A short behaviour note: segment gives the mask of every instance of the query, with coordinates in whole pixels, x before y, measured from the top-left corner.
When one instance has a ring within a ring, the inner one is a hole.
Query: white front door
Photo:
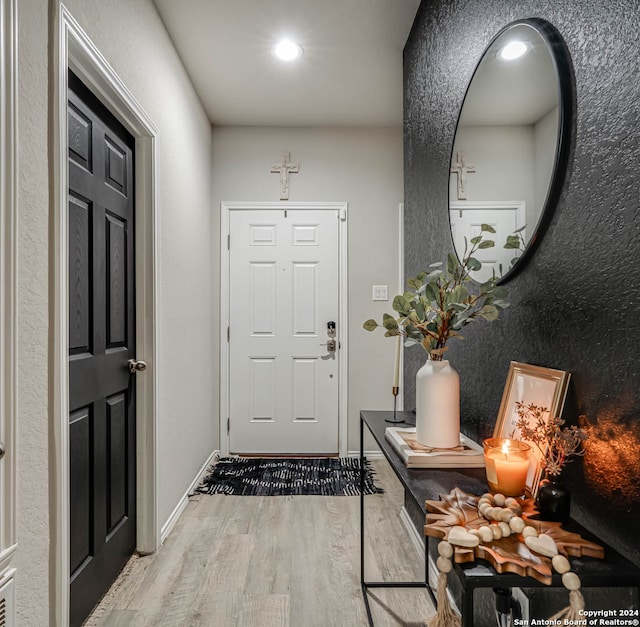
[[[497,278],[503,275],[510,269],[513,259],[520,256],[522,252],[518,250],[503,248],[508,236],[525,225],[525,201],[459,201],[450,203],[450,221],[454,244],[457,252],[463,253],[465,246],[464,237],[469,242],[471,238],[480,235],[482,223],[488,224],[496,230],[495,234],[488,233],[485,238],[494,240],[495,247],[478,250],[474,255],[482,264],[482,268],[478,271],[472,273],[472,277],[479,282],[483,282],[489,279],[494,273]],[[524,230],[520,235],[525,236]]]
[[[240,210],[230,211],[229,292],[229,447],[232,454],[334,454],[338,452],[339,410],[338,404],[339,296],[338,210],[300,209]],[[331,322],[336,325],[336,350],[331,352],[328,342],[333,339],[328,330]]]

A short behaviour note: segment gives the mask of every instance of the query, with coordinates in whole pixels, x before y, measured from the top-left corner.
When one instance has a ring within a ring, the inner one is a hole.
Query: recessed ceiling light
[[[527,44],[522,41],[518,40],[513,40],[502,47],[498,53],[499,57],[504,60],[514,60],[519,58],[523,56],[528,50]]]
[[[282,40],[273,47],[272,52],[275,57],[279,60],[289,62],[297,60],[303,56],[303,48],[298,44],[290,40]]]

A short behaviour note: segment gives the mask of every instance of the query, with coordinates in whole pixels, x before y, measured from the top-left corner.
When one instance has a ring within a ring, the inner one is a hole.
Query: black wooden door
[[[70,624],[80,625],[116,577],[134,550],[136,541],[135,380],[129,373],[127,360],[135,357],[133,139],[74,75],[70,73],[68,111],[69,154],[69,238],[69,389],[70,405],[69,428],[70,474]]]

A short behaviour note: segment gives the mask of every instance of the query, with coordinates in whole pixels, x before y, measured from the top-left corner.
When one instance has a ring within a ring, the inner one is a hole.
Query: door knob
[[[1,460],[4,456],[6,451],[6,448],[3,442],[0,442],[0,458]]]
[[[129,359],[128,362],[129,371],[132,375],[139,371],[140,372],[144,371],[147,367],[146,362],[141,360],[140,361],[133,359]]]
[[[335,352],[336,350],[336,340],[334,339],[330,339],[325,343],[319,344],[322,346],[327,346],[327,351],[330,352]]]

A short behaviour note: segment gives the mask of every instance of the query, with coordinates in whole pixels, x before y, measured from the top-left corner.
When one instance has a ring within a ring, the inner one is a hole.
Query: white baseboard
[[[422,565],[424,565],[425,553],[424,537],[418,532],[405,507],[403,506],[400,512],[400,518],[405,527],[412,545],[414,547]],[[435,593],[437,587],[438,571],[435,563],[429,554],[429,585]],[[452,607],[459,614],[461,614],[449,590],[446,590]]]
[[[381,459],[385,457],[380,450],[373,450],[371,451],[365,451],[364,456],[369,459]],[[360,450],[355,450],[347,452],[347,457],[360,457]]]
[[[197,475],[186,491],[161,529],[161,545],[174,527],[188,503],[190,495],[201,481],[207,472],[209,467],[217,456],[220,454],[220,450],[214,450],[204,463]]]

